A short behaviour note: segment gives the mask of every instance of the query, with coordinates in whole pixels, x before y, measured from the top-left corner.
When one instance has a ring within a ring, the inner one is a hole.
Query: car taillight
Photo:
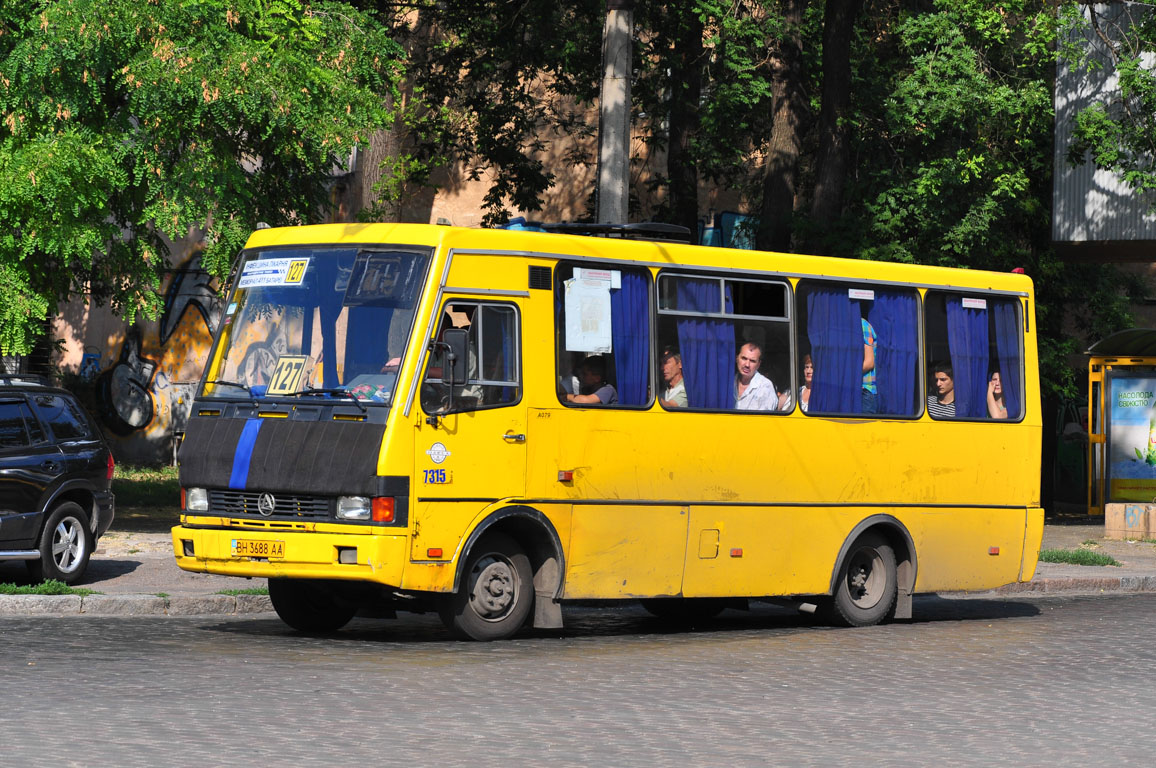
[[[107,462],[107,478],[110,482],[114,476],[115,466],[115,462],[111,450],[108,455]]]

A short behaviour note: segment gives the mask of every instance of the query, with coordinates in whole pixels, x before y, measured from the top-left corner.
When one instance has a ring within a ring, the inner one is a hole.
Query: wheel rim
[[[856,551],[851,559],[847,572],[847,589],[853,603],[861,609],[869,609],[877,605],[883,597],[886,580],[886,575],[882,557],[874,547],[863,547]]]
[[[84,532],[79,521],[74,517],[68,516],[60,520],[53,532],[52,547],[52,558],[57,568],[63,573],[71,573],[79,567],[83,557],[85,545]]]
[[[509,559],[497,554],[487,554],[478,560],[471,571],[470,586],[470,607],[479,618],[489,622],[501,621],[513,610],[518,598],[518,581],[515,567]]]

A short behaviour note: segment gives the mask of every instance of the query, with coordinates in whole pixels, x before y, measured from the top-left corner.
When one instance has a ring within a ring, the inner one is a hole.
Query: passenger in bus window
[[[786,412],[793,409],[793,400],[789,385],[778,392],[777,401],[777,410]]]
[[[607,405],[617,403],[618,399],[616,389],[606,381],[606,366],[604,358],[598,355],[585,358],[579,370],[579,377],[581,385],[581,394],[565,394],[566,401],[571,403]]]
[[[662,396],[659,400],[661,405],[666,408],[687,407],[688,401],[683,377],[681,355],[677,349],[666,347],[663,352],[661,363],[663,376],[666,386]]]
[[[736,358],[737,373],[735,379],[735,408],[739,410],[772,411],[778,408],[778,395],[773,383],[758,371],[762,358],[762,348],[758,343],[748,342],[742,345]]]
[[[877,390],[875,364],[875,352],[877,340],[875,330],[866,318],[861,318],[864,348],[864,356],[862,368],[862,414],[873,414],[877,412]]]
[[[953,379],[953,370],[950,364],[945,362],[940,362],[933,365],[933,382],[932,387],[935,393],[927,397],[927,407],[930,414],[936,418],[952,418],[956,415]]]
[[[803,384],[799,390],[798,398],[801,410],[807,412],[809,405],[809,399],[811,395],[814,371],[814,367],[811,355],[807,354],[803,358]]]
[[[989,377],[987,392],[987,403],[989,416],[993,419],[1007,419],[1008,415],[1005,398],[1003,393],[1000,372],[997,370],[993,370]]]

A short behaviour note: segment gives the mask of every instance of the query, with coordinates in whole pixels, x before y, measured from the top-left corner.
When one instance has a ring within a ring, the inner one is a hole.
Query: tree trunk
[[[687,14],[679,28],[679,34],[676,40],[670,82],[672,97],[669,119],[669,143],[667,157],[667,165],[672,223],[686,226],[696,238],[698,218],[698,184],[697,163],[690,146],[691,139],[697,133],[700,122],[701,69],[704,52],[702,19],[694,12]]]
[[[801,26],[806,0],[785,0],[784,15],[788,30],[787,35],[780,43],[778,54],[779,60],[772,86],[774,101],[772,131],[764,170],[763,185],[763,196],[757,240],[758,249],[787,251],[790,247],[797,166],[801,145],[802,128],[807,106],[803,83]]]
[[[850,47],[853,29],[862,6],[862,0],[827,0],[824,23],[822,66],[823,77],[821,109],[819,119],[819,144],[816,165],[816,178],[811,213],[814,222],[825,224],[836,222],[842,216],[842,204],[849,159],[849,133],[845,121],[850,111],[851,70]],[[821,237],[814,237],[807,247],[808,252],[829,253],[830,249]]]

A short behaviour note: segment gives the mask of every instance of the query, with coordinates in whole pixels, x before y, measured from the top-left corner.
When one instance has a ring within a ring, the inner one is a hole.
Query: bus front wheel
[[[333,591],[322,584],[300,579],[270,578],[268,584],[270,600],[279,617],[292,628],[305,633],[318,634],[333,632],[345,626],[354,616],[356,608],[335,598]]]
[[[508,638],[518,631],[529,617],[534,597],[532,573],[529,559],[517,542],[504,534],[492,533],[482,537],[473,548],[465,565],[459,590],[445,600],[440,611],[442,621],[456,636],[483,641],[488,641]]]
[[[897,571],[894,551],[885,538],[877,533],[869,532],[859,537],[847,553],[840,568],[830,609],[831,619],[844,626],[859,627],[877,624],[886,618],[895,602],[897,595]]]

